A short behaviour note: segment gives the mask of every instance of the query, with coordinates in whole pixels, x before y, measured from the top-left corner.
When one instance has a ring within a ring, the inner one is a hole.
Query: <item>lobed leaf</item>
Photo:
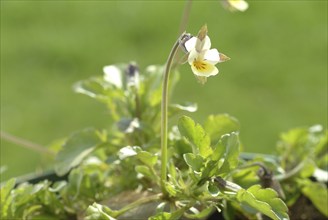
[[[243,205],[245,205],[254,209],[275,220],[290,219],[287,213],[288,209],[284,202],[280,199],[278,197],[277,193],[272,189],[268,188],[262,189],[260,185],[254,185],[246,190],[242,189],[237,192],[237,200]]]
[[[183,157],[188,166],[195,172],[197,173],[201,172],[201,168],[203,167],[204,163],[204,161],[202,157],[201,156],[190,153],[187,153],[183,155]]]
[[[212,149],[210,146],[210,138],[202,127],[201,125],[195,123],[191,118],[186,116],[182,116],[179,121],[178,123],[178,127],[181,134],[190,142],[193,147],[194,153],[199,153],[202,157],[206,158],[207,157],[213,153]]]
[[[99,144],[102,143],[101,137],[98,135],[97,130],[93,129],[86,129],[75,133],[67,139],[62,148],[57,155],[55,160],[56,162],[55,167],[55,171],[57,175],[62,176],[69,172],[72,168],[80,164],[90,153],[94,151]]]
[[[227,114],[220,114],[216,115],[210,115],[206,120],[204,124],[204,129],[206,132],[210,137],[212,141],[212,143],[216,143],[221,137],[222,135],[230,133],[239,131],[240,129],[240,125],[237,119]]]

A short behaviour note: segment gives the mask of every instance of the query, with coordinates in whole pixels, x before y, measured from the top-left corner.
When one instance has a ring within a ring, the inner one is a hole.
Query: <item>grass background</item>
[[[102,66],[119,62],[137,61],[141,69],[151,64],[163,64],[177,36],[185,2],[181,1],[9,1],[1,0],[1,130],[32,141],[44,145],[82,128],[93,127],[106,128],[110,122],[105,107],[84,96],[72,93],[72,84],[79,80],[102,74]],[[209,79],[205,86],[198,84],[194,78],[188,65],[180,66],[182,77],[175,92],[172,102],[192,101],[198,103],[199,111],[191,116],[200,122],[204,121],[208,114],[227,113],[236,117],[241,122],[241,138],[246,151],[272,153],[281,132],[297,126],[309,126],[317,123],[327,125],[327,1],[249,1],[250,9],[243,13],[232,13],[223,9],[219,1],[194,1],[186,29],[195,35],[203,24],[207,23],[213,47],[232,58],[230,61],[219,65],[220,75]],[[8,169],[1,176],[1,180],[42,169],[52,164],[44,156],[1,139],[1,165],[6,165]]]

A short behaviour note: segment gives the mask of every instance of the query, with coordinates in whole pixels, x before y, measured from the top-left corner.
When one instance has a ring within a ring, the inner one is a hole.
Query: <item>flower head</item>
[[[187,41],[186,41],[184,46],[189,54],[188,57],[188,62],[191,66],[193,72],[201,83],[206,83],[206,77],[217,75],[219,71],[215,65],[222,62],[229,60],[230,58],[221,53],[219,53],[217,49],[211,49],[211,41],[207,34],[207,27],[205,24],[201,29],[196,37],[192,37]]]
[[[224,6],[229,10],[234,12],[235,11],[239,11],[243,12],[247,10],[249,6],[248,7],[248,3],[244,0],[223,0],[225,1],[221,1]]]

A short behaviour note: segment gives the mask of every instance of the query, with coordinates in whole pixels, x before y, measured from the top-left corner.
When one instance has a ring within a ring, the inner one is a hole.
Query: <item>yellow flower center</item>
[[[209,69],[209,65],[206,63],[200,60],[194,60],[193,62],[193,66],[199,71],[207,71],[205,70]]]

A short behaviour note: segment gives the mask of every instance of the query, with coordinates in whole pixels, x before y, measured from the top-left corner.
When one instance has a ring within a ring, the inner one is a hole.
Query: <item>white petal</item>
[[[199,39],[195,37],[190,38],[188,41],[186,41],[185,45],[184,45],[188,52],[189,52],[193,49],[195,48],[197,40]]]
[[[248,3],[246,1],[242,0],[228,0],[228,2],[233,9],[236,9],[240,11],[244,11],[248,9]]]
[[[211,41],[209,37],[207,36],[205,36],[205,37],[202,41],[197,38],[196,44],[195,46],[196,50],[200,53],[205,50],[209,50],[211,46]]]
[[[194,49],[190,51],[188,58],[188,63],[191,65],[196,58],[197,61],[199,54],[195,49]]]
[[[104,79],[108,82],[114,85],[119,88],[122,88],[122,74],[120,70],[120,69],[113,65],[108,65],[110,66],[106,66],[103,68],[104,74]]]
[[[128,147],[121,148],[118,153],[119,158],[122,160],[128,157],[130,157],[138,154],[137,153],[131,146],[126,146]]]
[[[204,43],[202,51],[203,50],[209,50],[211,47],[211,41],[209,37],[207,35],[204,40]]]
[[[219,61],[220,63],[220,57],[219,53],[217,49],[213,49],[205,51],[204,55],[203,56],[204,60],[205,60],[213,64],[214,65],[218,63]]]

